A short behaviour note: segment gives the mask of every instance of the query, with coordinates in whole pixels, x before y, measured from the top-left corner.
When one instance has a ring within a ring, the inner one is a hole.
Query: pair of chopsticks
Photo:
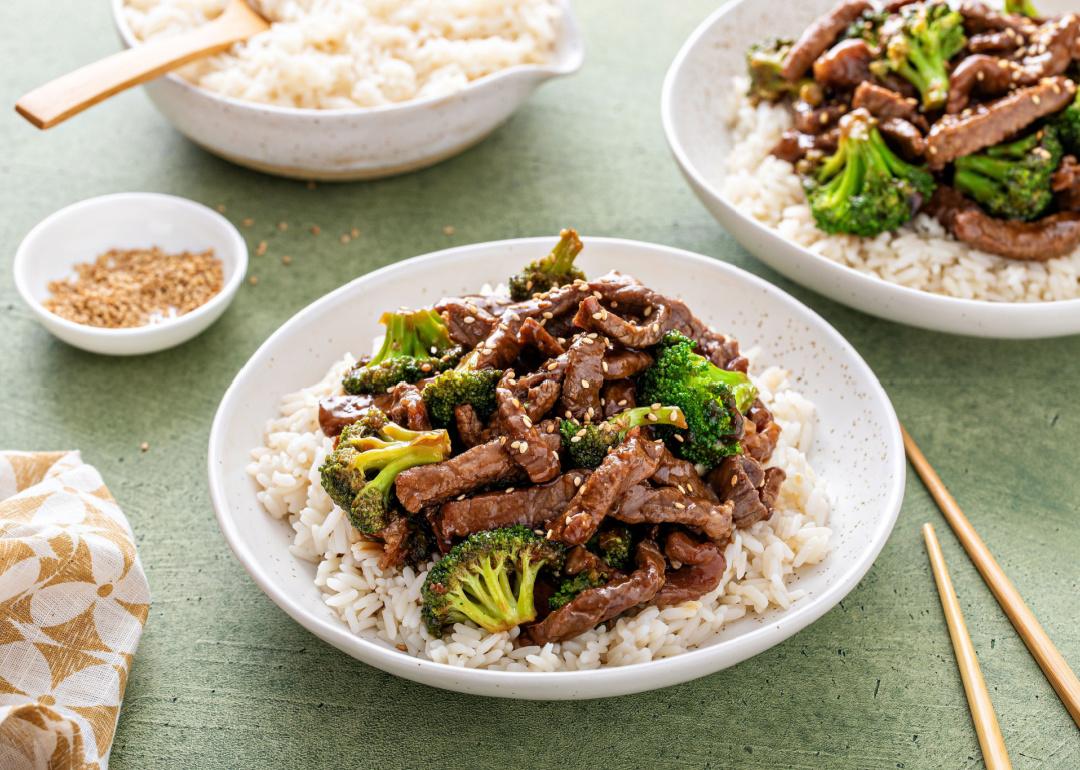
[[[1063,703],[1076,724],[1080,728],[1080,682],[1016,589],[909,434],[901,427],[907,456],[964,548]],[[966,629],[958,600],[945,564],[944,557],[932,525],[928,523],[923,526],[923,534],[983,756],[988,770],[1003,770],[1011,767],[1004,742],[972,643]]]

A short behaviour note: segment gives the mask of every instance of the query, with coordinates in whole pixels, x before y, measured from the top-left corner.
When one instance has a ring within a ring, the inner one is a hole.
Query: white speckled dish
[[[545,65],[526,65],[509,68],[475,81],[457,93],[441,97],[415,100],[385,107],[328,110],[294,109],[237,100],[198,88],[172,73],[145,84],[146,91],[157,108],[179,131],[204,149],[240,165],[275,175],[312,180],[344,181],[380,178],[422,169],[464,151],[498,128],[544,81],[578,71],[584,59],[584,45],[569,0],[562,0],[563,20],[552,61]],[[139,44],[123,17],[123,0],[112,0],[114,21],[123,43],[129,47]]]
[[[809,593],[787,611],[731,622],[709,645],[671,658],[628,666],[578,672],[526,673],[465,669],[411,657],[382,642],[354,635],[323,602],[313,580],[314,566],[289,554],[291,529],[273,518],[257,503],[255,482],[245,472],[252,447],[260,445],[265,421],[276,414],[281,397],[319,380],[346,351],[366,349],[379,330],[377,308],[433,303],[443,296],[475,291],[482,283],[503,281],[508,271],[550,248],[551,238],[533,238],[464,246],[398,263],[355,280],[300,311],[268,339],[241,370],[223,398],[212,427],[208,458],[211,495],[221,529],[236,555],[266,594],[306,629],[357,659],[396,675],[434,686],[481,695],[535,699],[582,699],[627,694],[683,682],[731,666],[782,641],[822,616],[848,594],[865,574],[887,540],[900,509],[905,484],[905,463],[898,422],[886,393],[859,354],[826,321],[786,293],[744,271],[713,259],[668,247],[618,239],[586,238],[580,265],[592,276],[617,268],[657,289],[680,296],[712,326],[739,339],[745,348],[760,347],[757,366],[778,364],[792,370],[795,386],[819,408],[810,458],[818,475],[828,483],[833,510],[829,524],[834,530],[831,553],[820,565],[799,571],[792,584]]]
[[[1012,303],[960,299],[901,286],[849,268],[785,239],[777,232],[736,209],[721,194],[731,142],[727,121],[728,93],[732,77],[745,72],[744,52],[751,43],[771,37],[797,37],[812,21],[833,6],[836,0],[806,0],[797,4],[783,0],[737,0],[721,7],[698,26],[679,52],[666,75],[660,107],[666,135],[676,160],[692,189],[714,217],[751,253],[789,278],[835,300],[876,316],[918,327],[957,334],[1009,338],[1035,338],[1080,333],[1080,299],[1050,302]],[[1075,0],[1044,0],[1038,7],[1048,14],[1075,9]]]

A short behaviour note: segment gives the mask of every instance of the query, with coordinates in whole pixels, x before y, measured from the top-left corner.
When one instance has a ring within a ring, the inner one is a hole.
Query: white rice
[[[325,396],[340,393],[340,380],[353,359],[347,358],[332,367],[322,382],[283,398],[278,417],[268,422],[263,445],[255,450],[248,470],[259,486],[258,498],[271,515],[287,520],[294,532],[291,553],[317,565],[315,579],[326,603],[354,633],[393,646],[411,655],[457,666],[525,671],[577,670],[642,662],[676,655],[705,643],[730,621],[773,608],[787,609],[805,593],[788,587],[789,578],[802,566],[819,563],[830,549],[829,504],[825,483],[818,480],[805,455],[813,436],[814,405],[791,388],[786,371],[773,366],[754,378],[783,433],[770,462],[787,472],[773,517],[736,533],[724,552],[728,567],[719,587],[699,600],[661,609],[652,606],[559,644],[515,646],[519,630],[493,634],[459,623],[442,638],[432,638],[421,619],[420,593],[428,569],[379,569],[381,545],[359,539],[342,510],[333,504],[319,484],[318,467],[333,444],[318,428],[318,401]]]
[[[220,55],[205,58],[180,70],[181,75],[200,88],[242,100],[298,108],[330,109],[372,107],[457,92],[474,80],[512,66],[545,62],[553,52],[561,11],[554,0],[293,0],[261,0],[254,5],[273,23],[270,29]],[[227,0],[125,0],[124,17],[137,39],[144,40],[185,31],[219,16]]]
[[[978,251],[952,238],[935,219],[922,214],[896,232],[869,238],[821,233],[815,225],[793,165],[768,155],[793,120],[785,106],[764,103],[754,106],[746,96],[747,83],[744,77],[735,77],[729,116],[732,140],[722,192],[737,208],[779,232],[782,236],[836,262],[884,280],[917,289],[967,299],[1013,302],[1034,302],[1080,298],[1080,247],[1070,255],[1041,263],[1010,260]]]

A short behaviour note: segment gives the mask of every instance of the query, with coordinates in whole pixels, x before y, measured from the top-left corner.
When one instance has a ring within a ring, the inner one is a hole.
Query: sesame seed
[[[651,315],[652,311],[652,307],[647,305],[643,312],[644,317],[647,317]]]
[[[681,510],[683,510],[687,507],[682,503],[678,502],[674,502],[674,507]]]
[[[533,424],[531,420],[527,414],[522,417],[523,422],[527,428],[532,428]]]
[[[258,284],[258,278],[256,275],[252,275],[249,279],[249,283],[254,286]]]
[[[580,441],[582,436],[576,435],[570,438],[571,443],[576,443]]]
[[[675,433],[674,437],[679,443],[683,443],[684,442],[684,438],[680,435]]]
[[[476,319],[472,316],[465,316],[463,320],[464,324],[468,325],[474,323]]]
[[[616,405],[622,407],[627,405],[628,401],[627,399],[622,399],[618,401]]]
[[[659,333],[660,329],[660,327],[658,323],[653,323],[651,327],[652,331],[655,333]]]
[[[583,379],[581,381],[581,386],[583,389],[587,389],[591,386],[590,385],[588,381],[589,380]]]
[[[582,483],[582,479],[579,475],[574,478],[574,486],[576,487],[580,487]]]
[[[1032,101],[1035,105],[1039,105],[1041,102],[1041,98],[1037,95],[1033,95],[1032,97]]]
[[[289,255],[283,255],[281,258],[282,263],[285,265],[290,265],[292,262],[292,257]]]
[[[570,410],[566,410],[565,415],[566,419],[572,419],[573,417],[572,413]]]
[[[677,420],[679,412],[673,407],[669,413],[669,420]]]
[[[553,530],[549,529],[546,534],[546,538],[548,539],[552,539],[553,537]]]
[[[461,494],[456,498],[458,501],[462,501],[466,499],[466,494]]]
[[[646,416],[649,421],[657,422],[659,418],[654,412],[649,412]]]
[[[542,313],[542,317],[546,320],[548,320],[553,319],[553,315],[550,311],[546,311]]]
[[[263,256],[267,251],[268,245],[266,241],[260,241],[256,248],[256,256]]]
[[[527,452],[529,447],[527,442],[521,441],[519,445],[519,453],[524,454]]]
[[[662,406],[663,405],[657,402],[650,405],[650,409],[655,410],[659,410]]]
[[[601,363],[602,369],[605,373],[609,372],[609,365],[607,361],[602,361]]]
[[[738,481],[737,476],[732,476],[730,486],[733,487],[737,486]]]
[[[224,213],[226,212],[226,208],[225,204],[221,203],[217,204],[216,209],[219,213]]]
[[[553,362],[549,363],[546,368],[549,371],[553,371],[557,368],[558,364],[557,363],[553,361]]]
[[[592,318],[595,320],[601,320],[602,316],[602,312],[597,312],[592,314]]]
[[[506,494],[509,494],[515,491],[515,487],[511,486],[512,487],[508,487],[505,491]]]
[[[819,124],[824,125],[828,123],[830,119],[829,114],[824,112],[819,115]]]
[[[245,227],[250,227],[254,225],[254,218],[248,217],[243,219],[241,224]]]

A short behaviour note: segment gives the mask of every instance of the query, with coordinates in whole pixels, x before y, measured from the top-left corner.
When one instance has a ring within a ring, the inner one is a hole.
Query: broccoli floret
[[[876,49],[881,46],[881,29],[883,24],[891,16],[886,10],[867,9],[860,17],[850,24],[842,36],[845,39],[861,39]]]
[[[599,572],[590,570],[566,578],[559,584],[555,591],[548,599],[548,603],[551,610],[556,610],[564,606],[585,590],[601,586],[607,582]]]
[[[694,351],[694,342],[680,333],[672,331],[665,334],[659,346],[654,364],[643,373],[638,387],[642,399],[677,406],[683,411],[689,430],[681,431],[661,426],[656,430],[668,440],[669,448],[685,459],[711,467],[718,465],[724,457],[741,452],[735,433],[737,426],[735,411],[745,412],[756,399],[757,389],[744,373],[721,369]]]
[[[941,109],[947,101],[949,88],[949,74],[946,63],[965,48],[967,40],[964,30],[962,13],[951,9],[945,2],[930,2],[905,6],[901,11],[901,22],[899,28],[886,42],[884,58],[871,64],[871,71],[878,76],[884,76],[891,72],[897,73],[915,86],[921,94],[923,110]]]
[[[820,105],[824,98],[821,87],[811,78],[804,78],[794,81],[785,79],[781,74],[783,63],[792,45],[792,41],[788,39],[773,39],[762,43],[754,44],[747,50],[746,63],[750,82],[748,94],[752,102],[757,103],[762,101],[775,102],[789,96],[800,98],[814,106]]]
[[[623,441],[630,430],[641,425],[668,425],[683,428],[687,427],[685,416],[677,406],[660,406],[659,408],[647,407],[638,407],[625,410],[598,424],[592,423],[584,425],[573,419],[563,419],[560,424],[560,433],[563,447],[566,451],[574,468],[597,468],[610,449]]]
[[[494,369],[477,370],[459,367],[442,372],[425,386],[422,395],[432,421],[437,425],[451,425],[454,419],[454,408],[464,403],[472,406],[481,420],[486,420],[496,408],[496,386],[502,376],[503,371]]]
[[[1039,14],[1031,0],[1005,0],[1004,5],[1004,11],[1008,14],[1017,14],[1026,16],[1032,18],[1039,18]]]
[[[1048,207],[1052,200],[1051,178],[1059,165],[1064,151],[1053,127],[1048,126],[1021,139],[992,147],[980,153],[958,158],[955,162],[954,184],[957,189],[973,198],[992,215],[1009,219],[1030,220],[1036,218]]]
[[[536,294],[545,292],[555,287],[571,283],[577,279],[585,280],[585,274],[574,266],[574,260],[584,247],[576,231],[572,229],[563,229],[560,234],[560,239],[548,255],[531,263],[520,272],[513,276],[508,281],[511,299],[518,301],[526,300]]]
[[[1065,151],[1071,154],[1080,155],[1080,90],[1078,90],[1076,98],[1067,108],[1055,117],[1052,124],[1057,132],[1060,141]]]
[[[371,407],[360,421],[345,428],[340,435],[335,449],[326,458],[319,470],[323,488],[334,501],[346,511],[353,526],[365,534],[375,534],[387,526],[396,515],[391,498],[391,490],[398,473],[415,466],[439,462],[447,458],[451,450],[449,435],[445,430],[411,431],[389,421],[380,410]]]
[[[504,631],[536,619],[533,594],[536,578],[544,567],[556,572],[561,569],[565,556],[564,548],[556,542],[544,539],[524,526],[476,532],[457,545],[430,570],[422,589],[423,617],[432,635],[438,636],[443,628],[453,623],[470,621],[490,633]]]
[[[590,550],[597,551],[607,564],[616,569],[625,570],[631,565],[633,550],[633,538],[631,530],[627,526],[619,524],[601,530],[589,541],[588,546]]]
[[[384,313],[379,322],[386,326],[386,333],[379,351],[368,361],[357,364],[346,374],[342,386],[349,394],[382,393],[401,382],[412,383],[457,364],[462,355],[462,349],[453,345],[445,321],[435,310],[422,310]]]
[[[905,162],[888,148],[877,127],[877,122],[865,109],[856,109],[842,118],[840,124],[840,138],[837,152],[823,161],[804,181],[809,204],[818,228],[829,233],[844,233],[872,237],[882,232],[894,230],[910,220],[926,198],[933,194],[935,183],[931,174],[922,167]]]

